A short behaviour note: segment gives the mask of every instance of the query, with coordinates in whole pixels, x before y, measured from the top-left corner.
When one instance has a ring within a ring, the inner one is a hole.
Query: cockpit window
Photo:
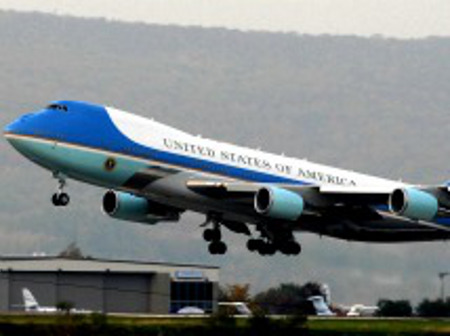
[[[66,112],[68,111],[68,109],[66,105],[58,104],[51,104],[47,106],[47,109],[58,110]]]

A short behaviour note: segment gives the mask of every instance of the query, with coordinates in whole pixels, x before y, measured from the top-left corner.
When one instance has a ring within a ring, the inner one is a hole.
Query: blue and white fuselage
[[[176,219],[186,209],[206,214],[213,226],[211,236],[205,237],[214,244],[218,240],[217,231],[223,225],[234,231],[250,234],[247,224],[256,224],[265,245],[294,240],[291,230],[304,230],[341,238],[369,241],[407,241],[448,239],[450,223],[448,216],[450,200],[447,186],[417,187],[398,182],[324,166],[305,161],[267,153],[195,136],[151,120],[112,108],[74,101],[57,101],[41,111],[23,116],[5,128],[5,137],[22,154],[39,165],[51,171],[60,179],[71,178],[110,189],[103,202],[106,211],[113,217],[147,223]]]

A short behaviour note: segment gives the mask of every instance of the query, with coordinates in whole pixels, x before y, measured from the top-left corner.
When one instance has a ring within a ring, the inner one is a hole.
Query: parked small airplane
[[[59,311],[57,307],[51,306],[52,307],[46,306],[40,306],[38,302],[32,293],[28,288],[23,288],[22,291],[23,298],[25,311],[29,312],[50,313],[55,313]],[[91,313],[91,311],[72,308],[70,310],[71,313],[80,314],[87,314]]]
[[[335,316],[336,314],[331,311],[328,305],[325,301],[324,297],[320,295],[315,295],[317,296],[312,296],[308,298],[308,301],[311,301],[315,310],[317,316]]]
[[[252,315],[252,312],[248,306],[245,302],[219,302],[218,304],[219,310],[223,309],[226,311],[231,311],[231,315],[241,315],[248,316]]]
[[[413,185],[342,170],[288,157],[275,155],[191,135],[154,121],[112,108],[75,101],[58,101],[37,112],[25,115],[5,128],[5,136],[16,149],[30,160],[51,171],[60,184],[52,199],[54,206],[66,206],[69,202],[69,195],[63,191],[68,177],[91,184],[110,189],[103,198],[103,210],[113,218],[149,224],[179,220],[181,214],[188,209],[206,215],[204,238],[208,243],[211,254],[224,254],[227,249],[221,234],[222,228],[250,236],[247,246],[250,251],[256,251],[263,255],[272,255],[278,251],[287,255],[297,255],[302,250],[293,233],[297,231],[306,231],[348,240],[371,242],[397,242],[443,240],[450,239],[450,184],[431,186]],[[251,227],[256,229],[252,235]]]
[[[206,312],[202,309],[197,307],[187,306],[188,307],[184,307],[177,311],[177,314],[184,315],[204,315],[205,313]]]
[[[374,316],[377,311],[379,310],[379,306],[368,306],[361,304],[355,304],[350,307],[349,308],[345,316],[354,317]]]
[[[23,298],[25,311],[30,312],[55,313],[59,311],[56,307],[50,307],[40,306],[38,302],[33,295],[29,289],[23,287],[22,292]]]

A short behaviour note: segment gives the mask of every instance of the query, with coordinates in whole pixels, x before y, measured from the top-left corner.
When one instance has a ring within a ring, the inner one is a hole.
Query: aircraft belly
[[[346,219],[334,219],[332,220],[324,218],[309,220],[301,223],[302,229],[311,232],[340,239],[356,241],[379,243],[410,242],[414,242],[436,240],[443,240],[450,239],[450,232],[429,228],[416,224],[410,220],[395,219],[390,217],[382,217],[381,219],[375,220],[368,220],[354,221]]]

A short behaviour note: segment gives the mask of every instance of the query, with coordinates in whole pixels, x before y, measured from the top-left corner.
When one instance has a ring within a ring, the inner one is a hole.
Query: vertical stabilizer
[[[317,295],[319,296],[312,296],[307,299],[311,301],[318,316],[334,316],[335,314],[331,311],[329,307],[326,303],[323,296]]]
[[[23,288],[22,291],[25,309],[27,311],[38,310],[39,306],[38,302],[37,301],[29,289],[25,288]]]

